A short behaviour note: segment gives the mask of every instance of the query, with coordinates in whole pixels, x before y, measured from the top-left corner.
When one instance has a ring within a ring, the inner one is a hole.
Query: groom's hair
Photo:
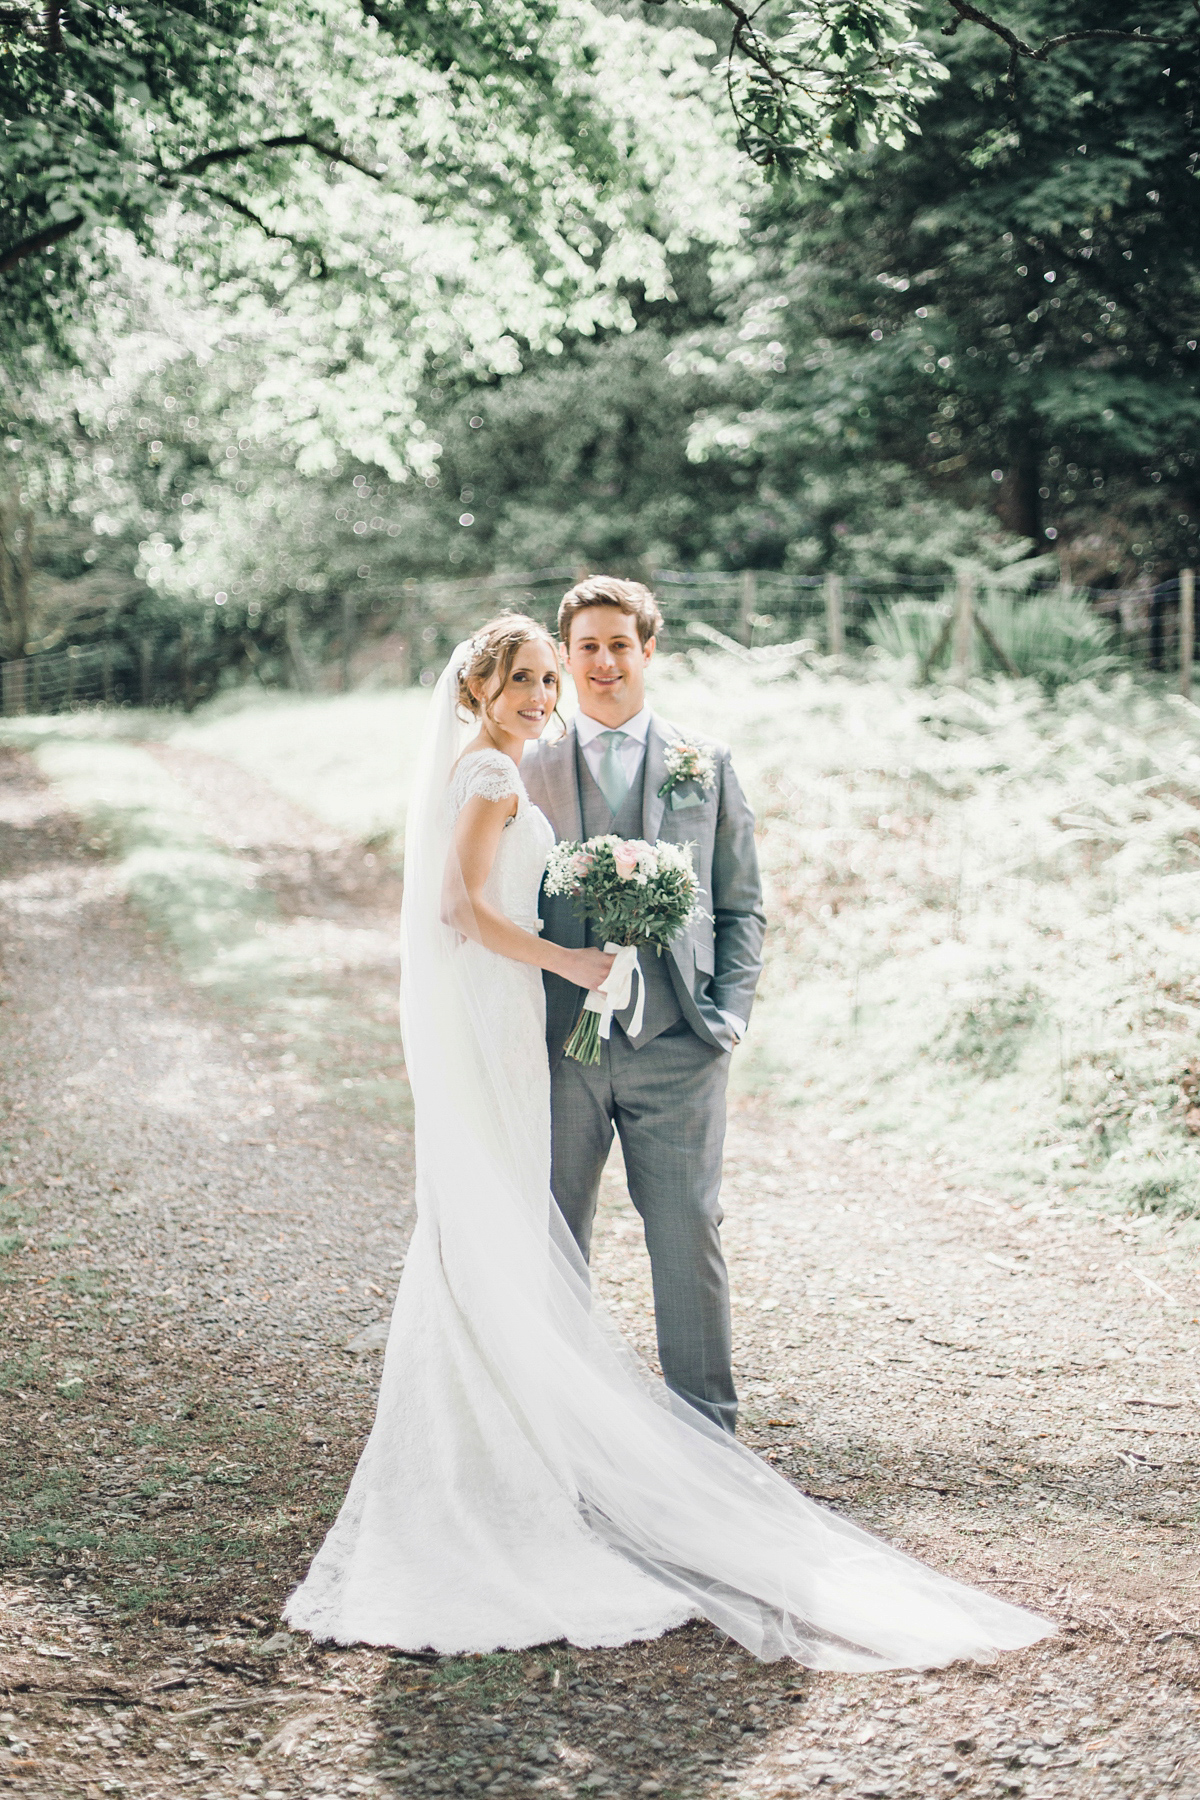
[[[640,642],[644,645],[663,630],[663,620],[651,590],[640,583],[613,577],[597,576],[582,580],[563,597],[558,612],[558,632],[562,644],[569,649],[571,624],[576,614],[587,608],[598,606],[611,607],[634,618]]]

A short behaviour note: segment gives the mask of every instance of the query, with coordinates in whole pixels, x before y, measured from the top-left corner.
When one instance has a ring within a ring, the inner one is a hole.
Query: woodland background
[[[170,8],[24,7],[0,8],[0,187],[0,658],[115,640],[129,648],[186,634],[189,702],[250,678],[285,685],[403,621],[412,583],[545,567],[836,574],[934,591],[963,561],[992,570],[1053,550],[1059,579],[1077,589],[1150,589],[1196,559],[1200,200],[1194,98],[1200,23],[1192,5],[1024,0],[995,21],[959,4],[766,6],[750,25],[737,7],[578,0],[429,1],[392,8],[367,0],[180,0]]]

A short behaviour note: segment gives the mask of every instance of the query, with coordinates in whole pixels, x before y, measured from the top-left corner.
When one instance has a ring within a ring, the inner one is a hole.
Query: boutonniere
[[[710,752],[685,742],[678,742],[666,746],[664,758],[668,775],[658,791],[659,798],[669,798],[673,809],[700,805],[704,802],[699,794],[684,794],[677,790],[692,783],[707,793],[715,785],[716,771],[715,759]]]

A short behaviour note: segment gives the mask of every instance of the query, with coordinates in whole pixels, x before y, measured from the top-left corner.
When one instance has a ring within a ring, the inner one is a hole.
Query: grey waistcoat
[[[645,756],[638,772],[615,817],[591,774],[581,747],[577,742],[576,760],[584,835],[588,838],[611,833],[627,838],[641,838],[642,830]],[[639,949],[639,958],[646,985],[645,1009],[642,1030],[632,1042],[639,1048],[682,1019],[683,1014],[672,982],[668,958],[656,955],[652,946]],[[600,946],[603,940],[590,922],[587,931],[587,943]],[[632,1017],[632,1006],[614,1016],[623,1029]]]

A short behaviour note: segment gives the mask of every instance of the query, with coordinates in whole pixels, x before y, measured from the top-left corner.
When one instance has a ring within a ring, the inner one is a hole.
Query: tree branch
[[[939,72],[927,45],[901,33],[902,13],[878,0],[807,0],[784,21],[760,25],[768,0],[710,0],[731,19],[730,40],[724,53],[726,86],[741,149],[761,166],[789,170],[799,165],[806,153],[823,163],[831,146],[857,147],[862,138],[882,135],[910,123],[916,102]]]
[[[716,4],[728,13],[734,21],[732,34],[731,51],[735,48],[758,66],[775,87],[783,91],[789,86],[786,76],[778,67],[770,56],[766,41],[756,31],[752,16],[735,0],[716,0]]]
[[[212,166],[236,161],[263,151],[308,147],[329,160],[349,166],[373,180],[383,180],[381,172],[366,165],[338,146],[326,144],[305,133],[279,135],[255,143],[230,146],[200,154],[177,170],[160,170],[156,179],[159,187],[176,188],[182,179],[198,176]],[[79,214],[35,233],[0,253],[0,274],[6,273],[24,260],[46,250],[84,225],[84,215]],[[314,246],[273,230],[248,206],[231,195],[200,183],[201,190],[253,223],[267,235],[303,248],[315,258],[324,274],[324,260]]]
[[[319,249],[312,243],[295,237],[289,233],[275,230],[247,205],[234,196],[201,183],[200,189],[206,196],[226,206],[253,224],[267,237],[302,250],[313,258],[317,265],[319,275],[324,276],[327,272],[327,266]]]
[[[761,36],[755,27],[753,15],[735,0],[710,0],[712,4],[725,11],[733,21],[730,50],[727,60],[727,87],[732,77],[732,54],[736,49],[757,66],[782,96],[792,84],[786,73],[770,54],[769,41]],[[649,0],[649,4],[668,5],[669,0]],[[761,2],[755,9],[756,13],[762,10]],[[734,95],[730,87],[731,103]]]
[[[277,135],[255,143],[234,145],[200,154],[175,171],[163,171],[166,179],[199,174],[215,164],[231,162],[268,150],[301,147],[309,147],[330,161],[344,164],[375,180],[382,180],[382,172],[363,163],[339,146],[326,144],[305,133]]]
[[[79,214],[36,233],[0,253],[0,274],[6,273],[27,258],[40,253],[77,230],[84,224],[84,216]]]
[[[1009,50],[1009,63],[1006,80],[1011,93],[1020,61],[1045,62],[1055,50],[1071,43],[1094,40],[1114,40],[1148,45],[1169,51],[1177,47],[1171,41],[1149,36],[1139,30],[1131,31],[1100,29],[1070,32],[1046,39],[1036,46],[1020,38],[1008,27],[966,0],[945,0],[956,16],[950,24],[942,28],[942,35],[954,36],[963,22],[974,22],[1000,39]]]

